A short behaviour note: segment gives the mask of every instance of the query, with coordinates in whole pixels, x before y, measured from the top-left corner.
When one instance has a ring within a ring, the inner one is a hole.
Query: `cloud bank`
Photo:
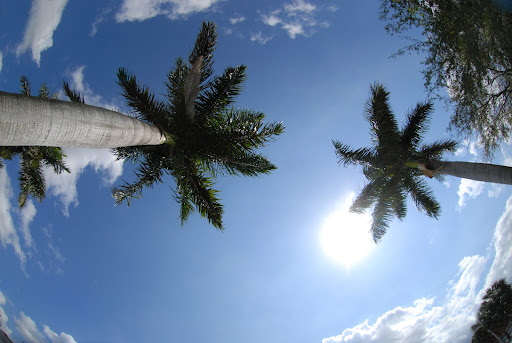
[[[459,271],[454,280],[448,283],[448,293],[445,299],[424,298],[418,299],[411,305],[407,307],[399,306],[383,314],[372,324],[367,320],[361,324],[343,330],[341,334],[323,339],[321,343],[332,343],[336,342],[353,343],[373,342],[386,343],[428,343],[432,342],[445,343],[464,343],[469,341],[471,337],[470,327],[474,322],[482,297],[486,290],[492,283],[501,278],[512,279],[512,209],[512,195],[506,203],[506,207],[495,228],[493,241],[494,251],[494,259],[488,273],[484,275],[485,265],[490,256],[486,257],[477,255],[464,258],[459,264]],[[478,290],[477,286],[480,278],[485,278],[484,286]]]
[[[165,15],[172,19],[182,18],[195,13],[205,11],[211,8],[211,7],[220,0],[124,0],[121,9],[116,15],[117,22],[134,21],[143,21],[159,15]]]
[[[19,57],[30,49],[32,53],[33,60],[40,66],[41,56],[41,52],[46,50],[53,46],[53,34],[60,23],[64,9],[68,1],[69,0],[33,0],[27,25],[25,31],[23,42],[18,45],[16,52]]]
[[[14,319],[18,332],[23,336],[24,340],[30,343],[48,343],[47,336],[51,343],[77,343],[72,336],[63,332],[59,336],[54,332],[46,325],[43,326],[44,334],[38,329],[36,323],[28,316],[21,312],[20,317]]]

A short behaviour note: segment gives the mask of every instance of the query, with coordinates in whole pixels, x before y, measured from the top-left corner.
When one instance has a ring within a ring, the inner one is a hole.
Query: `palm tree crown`
[[[114,150],[118,157],[140,163],[135,172],[136,181],[127,182],[112,191],[117,204],[140,196],[144,187],[151,187],[156,183],[161,183],[165,174],[173,177],[176,183],[175,197],[180,205],[180,217],[183,224],[195,209],[216,228],[222,229],[222,217],[223,209],[213,185],[215,177],[220,174],[255,176],[268,173],[276,168],[268,159],[254,151],[284,131],[282,123],[264,124],[264,113],[231,107],[236,97],[240,92],[242,84],[246,78],[245,66],[228,67],[221,76],[213,77],[213,54],[216,44],[216,27],[212,22],[203,23],[194,47],[187,61],[178,58],[173,69],[169,72],[166,84],[167,92],[165,101],[158,100],[147,88],[139,85],[134,75],[130,75],[125,69],[120,69],[117,76],[129,106],[132,107],[138,118],[155,125],[163,132],[171,143],[155,146],[139,146],[118,148]]]
[[[406,122],[403,128],[399,129],[396,119],[389,105],[389,93],[383,85],[377,83],[371,86],[371,95],[366,105],[366,119],[370,122],[373,146],[368,148],[351,149],[348,145],[343,144],[338,141],[333,141],[339,161],[345,165],[354,164],[362,166],[364,174],[368,181],[352,204],[351,211],[361,213],[373,206],[371,232],[376,243],[386,232],[391,217],[395,216],[401,220],[406,216],[406,201],[408,193],[418,209],[431,217],[437,218],[440,213],[440,205],[434,198],[431,190],[422,177],[424,173],[419,169],[432,169],[432,164],[440,159],[445,152],[454,152],[457,142],[450,140],[438,141],[425,145],[420,145],[422,136],[428,130],[428,120],[433,108],[430,102],[420,103],[408,114]],[[425,167],[418,169],[418,165]],[[439,177],[437,173],[433,175]]]

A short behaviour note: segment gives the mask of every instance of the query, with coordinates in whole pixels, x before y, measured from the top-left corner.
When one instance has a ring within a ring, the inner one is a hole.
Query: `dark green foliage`
[[[68,83],[64,81],[63,83],[63,87],[64,91],[68,97],[72,102],[85,103],[84,98],[84,96],[78,92],[69,88],[69,84]]]
[[[20,193],[18,197],[18,202],[20,209],[24,206],[28,197],[31,196],[40,201],[45,197],[46,188],[43,169],[43,166],[52,167],[55,173],[70,172],[63,162],[63,156],[62,149],[58,147],[30,146],[12,146],[7,147],[0,147],[0,167],[3,166],[1,159],[5,159],[10,160],[16,156],[20,157],[20,169],[19,173],[20,189]],[[22,76],[20,79],[21,93],[27,96],[31,96],[31,89],[30,84],[26,77]],[[39,90],[39,97],[50,98],[50,92],[44,83]],[[51,97],[56,98],[55,93]]]
[[[484,149],[486,156],[490,158],[501,142],[509,138],[512,127],[512,13],[499,6],[495,0],[382,0],[381,18],[388,21],[386,30],[392,34],[402,34],[412,29],[419,28],[422,34],[422,39],[409,38],[411,44],[398,52],[397,56],[409,50],[426,53],[424,76],[427,89],[454,104],[455,112],[451,119],[450,128],[462,134],[477,135]],[[449,98],[439,93],[445,86],[448,90]]]
[[[168,144],[153,146],[123,147],[114,150],[118,157],[138,163],[134,182],[127,182],[113,190],[113,196],[118,204],[141,196],[144,188],[163,182],[165,176],[171,176],[176,182],[175,198],[180,205],[180,217],[183,224],[195,209],[217,229],[222,229],[222,217],[223,209],[214,186],[215,177],[223,174],[253,176],[268,173],[276,168],[268,159],[255,151],[284,131],[282,123],[264,123],[264,114],[255,111],[233,108],[232,105],[242,88],[242,83],[246,80],[245,66],[228,67],[221,76],[213,76],[213,54],[216,44],[216,26],[212,23],[203,23],[202,27],[187,63],[181,58],[177,59],[174,67],[168,74],[166,84],[167,92],[165,100],[160,100],[146,87],[140,86],[135,77],[122,68],[118,71],[118,84],[122,87],[124,97],[139,119],[156,125],[168,138]]]
[[[491,287],[487,289],[481,305],[477,315],[477,321],[472,327],[473,332],[472,343],[496,342],[496,338],[488,331],[490,331],[500,337],[505,333],[507,327],[512,321],[512,288],[510,284],[505,281],[505,279],[498,280]]]
[[[422,136],[428,129],[428,120],[433,108],[431,103],[420,103],[408,114],[406,122],[403,128],[399,129],[396,119],[389,105],[389,92],[380,84],[373,84],[371,88],[371,95],[366,105],[366,119],[370,122],[373,146],[355,149],[338,141],[333,142],[340,163],[345,166],[354,164],[362,166],[363,172],[368,181],[354,201],[350,209],[354,212],[361,213],[373,206],[373,219],[371,230],[375,242],[379,241],[386,232],[392,217],[396,217],[401,220],[406,216],[406,199],[408,193],[418,209],[431,217],[437,218],[440,212],[440,205],[435,199],[429,187],[422,178],[423,174],[416,168],[409,168],[406,163],[411,161],[423,163],[427,166],[440,158],[443,153],[455,151],[456,141],[441,141],[422,146],[420,145]]]

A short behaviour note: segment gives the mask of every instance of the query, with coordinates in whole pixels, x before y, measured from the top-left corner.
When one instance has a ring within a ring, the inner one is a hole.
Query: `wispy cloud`
[[[3,64],[3,55],[1,51],[0,52],[0,72],[1,72]]]
[[[316,11],[317,7],[314,5],[303,0],[295,0],[291,3],[285,4],[284,6],[284,10],[288,13],[292,15],[300,13],[311,13],[315,11]]]
[[[102,11],[96,18],[92,24],[90,33],[89,34],[90,37],[94,37],[98,31],[98,26],[104,21],[107,16],[112,10],[111,8],[105,8],[107,9],[103,9]]]
[[[274,36],[263,36],[261,32],[258,32],[258,33],[251,35],[250,40],[253,42],[259,43],[259,44],[263,45],[270,41],[273,37]]]
[[[16,52],[19,57],[30,49],[32,53],[33,60],[40,66],[41,56],[41,52],[46,50],[53,46],[53,34],[60,23],[64,9],[68,1],[69,0],[33,0],[27,25],[25,31],[23,42],[18,45]]]
[[[194,13],[206,11],[220,0],[124,0],[121,9],[116,15],[116,20],[119,22],[132,21],[143,21],[159,15],[166,15],[171,19],[175,19],[185,17]]]
[[[247,19],[243,16],[237,16],[239,17],[234,17],[229,19],[229,20],[232,25],[236,25],[236,24],[244,22]]]
[[[21,246],[19,237],[13,222],[12,215],[11,203],[13,200],[13,192],[11,186],[10,179],[4,167],[0,169],[0,240],[5,250],[9,244],[13,248],[15,253],[20,261],[22,269],[24,270],[27,259],[26,255]]]
[[[424,343],[434,342],[445,343],[461,343],[470,341],[470,327],[474,322],[481,298],[487,288],[498,279],[505,278],[510,281],[512,277],[512,251],[510,247],[512,243],[512,196],[507,201],[506,207],[496,226],[493,239],[494,253],[494,260],[486,276],[484,274],[486,263],[491,256],[486,257],[477,255],[466,257],[459,263],[459,271],[455,278],[448,283],[448,294],[445,299],[438,301],[433,298],[422,298],[415,301],[408,307],[399,306],[379,316],[375,322],[371,323],[367,320],[361,324],[346,329],[339,335],[322,339],[323,343],[343,342],[348,343],[370,342],[391,343],[411,342]],[[484,286],[478,290],[479,279],[485,277]]]
[[[320,13],[327,11],[332,12],[333,10],[332,6],[330,7],[318,6],[310,2],[303,0],[293,0],[292,2],[286,3],[280,8],[267,13],[262,13],[260,17],[261,21],[265,24],[272,27],[279,27],[285,31],[290,38],[294,39],[300,36],[309,37],[319,28],[324,28],[329,26],[328,22],[319,20]]]

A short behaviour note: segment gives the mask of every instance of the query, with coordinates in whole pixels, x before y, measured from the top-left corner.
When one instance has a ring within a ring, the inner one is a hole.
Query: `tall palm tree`
[[[441,140],[425,145],[420,145],[423,134],[428,130],[428,121],[433,109],[432,102],[420,103],[408,114],[404,127],[400,130],[389,104],[389,93],[382,84],[375,83],[371,88],[371,94],[365,108],[367,118],[371,127],[373,147],[354,149],[337,141],[333,141],[340,164],[348,165],[353,164],[362,166],[362,170],[368,181],[352,204],[351,211],[361,213],[373,206],[371,232],[376,243],[386,232],[391,217],[395,216],[401,220],[406,216],[406,199],[408,193],[418,209],[431,217],[438,218],[440,211],[440,206],[429,187],[422,176],[441,178],[444,174],[481,181],[512,184],[512,168],[498,165],[479,163],[442,161],[441,157],[446,152],[454,152],[458,144],[453,140]]]
[[[222,229],[222,216],[223,210],[213,186],[214,178],[220,174],[255,176],[268,173],[276,168],[268,159],[254,151],[284,131],[282,123],[264,124],[264,113],[232,107],[235,97],[240,93],[242,84],[246,78],[245,66],[228,67],[221,76],[213,77],[213,55],[216,45],[216,27],[212,22],[203,24],[187,63],[181,58],[177,59],[174,68],[169,72],[166,84],[167,92],[165,102],[156,99],[149,89],[138,84],[134,75],[129,75],[125,68],[118,71],[118,83],[123,88],[124,96],[139,118],[155,125],[172,137],[174,145],[122,147],[114,150],[118,157],[139,163],[135,174],[136,180],[114,189],[113,194],[117,203],[140,196],[143,188],[162,182],[165,175],[170,175],[176,182],[175,198],[180,203],[180,217],[183,224],[195,208],[216,228]]]
[[[61,148],[57,147],[37,146],[0,146],[0,167],[3,167],[1,159],[7,159],[9,160],[18,155],[20,158],[20,169],[19,173],[20,191],[18,198],[18,204],[21,209],[24,206],[28,197],[31,196],[40,201],[45,197],[46,192],[46,188],[43,170],[43,165],[52,167],[55,173],[60,173],[63,171],[70,172],[62,160],[64,156]],[[21,94],[27,96],[31,96],[31,88],[28,79],[24,76],[20,77],[21,89]],[[42,84],[39,93],[39,97],[49,99],[50,93],[46,85]],[[57,97],[54,93],[53,98]]]
[[[222,229],[222,207],[217,196],[218,191],[212,188],[216,176],[220,174],[255,176],[268,173],[276,167],[266,158],[254,151],[283,132],[284,126],[280,123],[264,124],[264,113],[232,107],[235,97],[240,93],[242,84],[246,77],[246,66],[228,67],[221,76],[213,77],[213,54],[216,44],[216,26],[211,22],[203,24],[187,62],[180,58],[168,75],[166,101],[159,100],[145,87],[139,85],[135,77],[122,68],[118,73],[118,82],[123,90],[129,106],[133,108],[137,118],[100,108],[83,104],[83,96],[68,89],[66,92],[73,102],[34,98],[0,91],[0,146],[19,146],[36,145],[70,147],[112,148],[119,158],[139,163],[135,173],[136,181],[124,184],[112,191],[117,204],[140,196],[143,188],[162,182],[164,175],[169,175],[176,180],[175,198],[181,204],[180,217],[183,224],[195,209],[215,227]]]

